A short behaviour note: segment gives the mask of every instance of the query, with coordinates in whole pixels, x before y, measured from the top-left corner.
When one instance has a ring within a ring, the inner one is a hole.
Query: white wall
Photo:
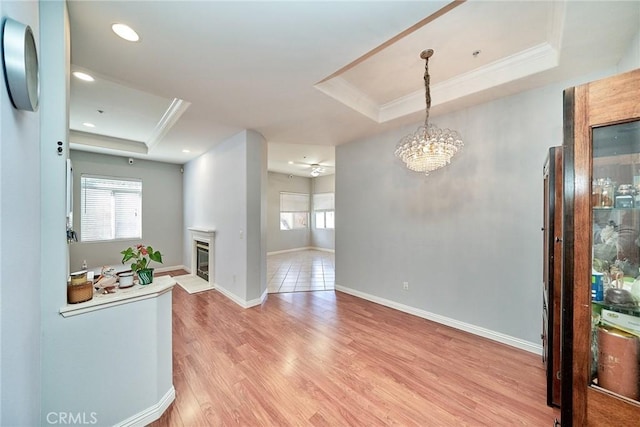
[[[40,325],[40,268],[41,264],[40,213],[40,113],[19,111],[13,108],[3,79],[0,97],[0,197],[1,203],[0,222],[0,337],[2,345],[0,352],[0,425],[39,425],[41,396],[40,377],[41,348]],[[9,17],[30,26],[33,31],[39,54],[43,51],[40,36],[38,3],[32,2],[0,1],[0,13],[3,18]]]
[[[263,231],[257,232],[257,223],[262,221],[263,200],[257,201],[258,196],[263,198],[264,190],[256,180],[266,172],[266,143],[261,136],[252,131],[242,131],[184,166],[184,224],[183,257],[185,266],[191,266],[191,235],[186,228],[195,227],[215,229],[215,280],[216,286],[243,304],[253,300],[258,289],[267,287],[261,281],[266,280],[266,264],[263,272],[261,255],[257,253],[256,247],[263,251]],[[256,274],[254,262],[260,262],[260,273]],[[252,263],[250,272],[248,262]]]
[[[562,145],[562,89],[613,74],[616,70],[606,70],[601,73],[515,95],[433,119],[434,124],[459,130],[465,142],[465,148],[449,166],[427,177],[408,170],[393,155],[396,143],[406,134],[416,129],[412,126],[338,146],[336,152],[336,284],[345,288],[494,332],[525,341],[525,347],[540,351],[542,276],[542,168],[549,146]],[[402,281],[409,281],[409,291],[403,291]]]
[[[267,231],[266,227],[267,215],[267,143],[263,136],[256,132],[248,131],[246,135],[247,143],[247,181],[247,222],[246,227],[247,253],[247,282],[246,301],[253,301],[259,300],[266,290],[267,285],[266,276],[266,265]]]
[[[335,229],[317,229],[315,226],[315,217],[312,211],[311,220],[311,246],[315,248],[319,248],[333,250],[335,249]],[[317,177],[312,179],[312,193],[335,193],[335,175],[330,175]]]
[[[142,213],[142,239],[122,240],[111,242],[75,242],[70,245],[70,270],[79,270],[84,259],[90,268],[104,265],[121,264],[121,251],[132,245],[143,243],[161,251],[163,258],[163,264],[152,262],[151,267],[158,268],[182,267],[183,215],[183,189],[181,165],[136,159],[133,165],[129,165],[128,158],[72,150],[70,155],[74,169],[74,227],[80,241],[81,225],[81,193],[80,180],[82,174],[142,179],[143,184]]]
[[[58,424],[58,412],[80,414],[90,424],[93,419],[96,426],[113,426],[133,417],[151,416],[152,420],[160,415],[154,413],[155,406],[173,391],[172,364],[172,332],[171,315],[172,293],[168,292],[156,297],[64,318],[57,314],[49,315],[46,319],[49,324],[46,329],[51,338],[47,344],[43,368],[45,375],[43,383],[42,424]]]
[[[38,218],[41,222],[41,259],[39,275],[41,294],[41,370],[34,369],[41,377],[41,402],[37,390],[31,396],[22,394],[19,386],[11,392],[23,400],[16,402],[16,411],[33,404],[40,413],[30,422],[1,423],[9,425],[37,425],[60,421],[59,414],[72,414],[90,422],[95,419],[98,425],[114,425],[154,407],[172,389],[171,366],[171,327],[170,316],[171,294],[67,318],[59,315],[59,309],[66,305],[66,283],[69,271],[68,248],[65,236],[66,214],[65,180],[68,133],[68,114],[70,59],[69,25],[66,2],[61,1],[40,2],[40,18],[42,39],[41,60],[41,151],[32,158],[40,159],[40,206],[35,206],[36,221],[30,221],[30,213],[23,213],[26,223],[20,235],[29,237],[29,227],[37,230]],[[23,254],[10,283],[16,284],[15,276],[20,280],[21,303],[16,306],[28,314],[30,306],[39,307],[28,299],[28,279],[31,269],[26,267]],[[38,339],[29,336],[28,323],[22,324],[15,321],[13,327],[24,336],[11,350],[20,354],[22,346]],[[15,180],[35,173],[39,167],[23,161],[21,165],[25,172],[11,178]],[[57,141],[63,141],[64,156],[56,155]],[[30,384],[27,374],[23,382]]]
[[[280,230],[280,192],[287,192],[311,194],[312,190],[311,178],[296,176],[273,172],[268,172],[267,213],[267,252],[273,252],[303,248],[311,246],[310,228],[290,230]]]
[[[640,29],[631,42],[623,58],[619,61],[618,66],[618,73],[629,71],[640,68]]]

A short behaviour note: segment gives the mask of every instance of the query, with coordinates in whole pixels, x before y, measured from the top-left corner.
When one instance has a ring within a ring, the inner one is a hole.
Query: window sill
[[[59,313],[65,318],[120,305],[157,297],[165,293],[170,292],[176,283],[174,279],[169,276],[154,277],[153,283],[146,285],[141,285],[137,284],[130,288],[124,289],[117,289],[115,293],[106,294],[102,294],[96,291],[92,299],[88,301],[75,304],[69,304],[60,308]]]

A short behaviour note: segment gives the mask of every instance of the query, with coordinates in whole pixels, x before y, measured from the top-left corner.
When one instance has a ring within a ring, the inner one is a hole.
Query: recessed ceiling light
[[[125,24],[116,23],[112,25],[112,30],[120,37],[128,41],[135,42],[139,40],[139,36],[132,28]]]
[[[288,161],[289,166],[290,165],[293,165],[295,163],[292,161]]]
[[[95,124],[87,122],[82,123],[83,125],[84,126],[91,128],[95,128]]]
[[[185,153],[190,153],[190,150],[186,149],[183,149],[182,152]]]
[[[92,76],[88,74],[83,72],[76,71],[72,73],[76,78],[77,78],[84,81],[92,82],[95,80]]]

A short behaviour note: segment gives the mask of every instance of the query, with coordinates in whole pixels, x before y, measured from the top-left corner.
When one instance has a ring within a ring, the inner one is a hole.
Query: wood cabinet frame
[[[631,72],[564,90],[564,230],[562,317],[562,426],[636,425],[640,419],[640,404],[607,391],[590,385],[590,363],[591,303],[590,290],[585,292],[585,284],[591,283],[592,213],[591,195],[592,169],[592,128],[640,120],[640,69]]]
[[[546,365],[547,379],[547,404],[551,406],[561,406],[561,384],[560,369],[561,359],[561,294],[562,272],[562,252],[563,172],[562,147],[551,147],[543,169],[544,195],[543,256],[544,260],[543,277],[543,359]]]

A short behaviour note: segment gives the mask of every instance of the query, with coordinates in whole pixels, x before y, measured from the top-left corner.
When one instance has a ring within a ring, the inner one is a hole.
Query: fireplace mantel
[[[197,255],[196,242],[198,241],[208,243],[209,257],[208,265],[209,273],[209,282],[213,288],[215,284],[215,230],[204,227],[188,227],[188,229],[191,233],[191,243],[192,249],[191,270],[189,274],[196,275],[196,265]]]
[[[215,234],[215,230],[202,227],[188,227],[188,230],[194,232],[202,233],[207,234]]]

